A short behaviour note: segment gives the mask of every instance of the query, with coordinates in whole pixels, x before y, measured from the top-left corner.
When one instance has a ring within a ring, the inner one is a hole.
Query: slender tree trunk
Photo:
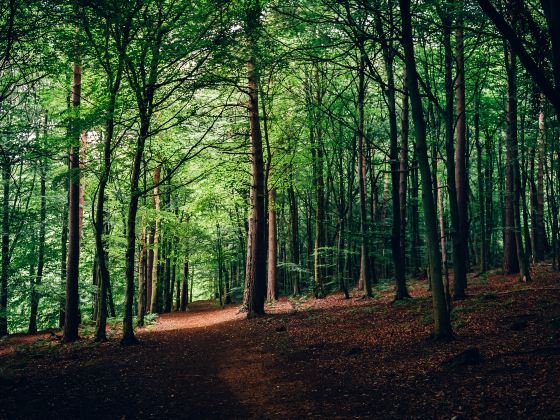
[[[518,158],[517,125],[517,81],[516,58],[515,54],[508,44],[506,56],[507,86],[507,130],[506,139],[509,158],[506,163],[508,172],[512,174],[508,184],[508,195],[511,195],[513,223],[513,239],[517,256],[517,260],[519,265],[520,277],[521,281],[530,281],[528,261],[524,249],[524,245],[522,240],[520,206],[521,183]],[[517,18],[517,0],[511,0],[509,13],[514,24]]]
[[[544,261],[545,253],[548,249],[548,244],[544,221],[544,171],[545,149],[545,110],[544,112],[545,100],[544,95],[540,94],[539,99],[538,135],[537,139],[538,153],[537,187],[536,214],[536,238],[535,245],[538,247],[534,250],[536,261]]]
[[[153,281],[154,257],[155,226],[151,224],[148,228],[148,244],[147,249],[146,284],[146,294],[147,298],[146,305],[146,311],[151,312],[152,287]]]
[[[39,162],[40,168],[40,191],[41,201],[39,219],[39,237],[36,278],[32,285],[31,296],[31,305],[30,318],[28,330],[29,335],[37,332],[37,317],[40,295],[37,289],[42,283],[44,267],[45,249],[46,225],[46,175],[47,171],[46,164],[46,158],[42,157]],[[47,125],[47,115],[45,112],[44,127],[44,137],[46,137]]]
[[[359,120],[358,135],[358,170],[360,209],[360,231],[361,243],[360,266],[360,275],[359,282],[364,285],[365,291],[367,297],[372,297],[373,293],[371,284],[373,279],[373,273],[370,262],[369,249],[369,235],[366,196],[366,184],[367,174],[366,170],[367,166],[365,148],[364,106],[365,92],[365,78],[364,69],[365,59],[362,53],[360,61],[359,68],[358,103]]]
[[[79,316],[79,271],[80,249],[80,153],[79,127],[74,127],[72,133],[75,138],[69,152],[69,169],[70,173],[69,190],[68,247],[68,251],[66,277],[66,294],[65,317],[63,339],[67,343],[78,339]],[[78,111],[81,99],[81,69],[79,65],[74,62],[73,67],[72,98],[72,104],[77,113]]]
[[[458,229],[456,233],[461,248],[457,250],[461,252],[458,258],[454,258],[454,262],[460,258],[464,260],[461,273],[456,271],[456,276],[454,280],[454,298],[459,299],[464,298],[467,285],[467,280],[466,273],[468,265],[468,240],[469,236],[468,225],[468,189],[467,162],[466,116],[465,97],[464,52],[463,29],[463,0],[458,0],[456,6],[457,16],[455,37],[456,43],[456,69],[457,73],[455,79],[456,115],[455,133],[456,139],[456,147],[455,152],[456,160],[455,173],[456,193],[458,216]]]
[[[422,177],[423,203],[428,250],[434,319],[434,327],[433,334],[434,338],[447,338],[451,336],[452,332],[442,279],[441,266],[441,258],[437,234],[437,219],[434,199],[431,187],[431,176],[426,143],[426,130],[422,107],[422,101],[419,90],[414,52],[410,6],[410,0],[399,0],[402,23],[402,41],[404,49],[410,100],[415,130],[416,144],[416,151],[419,167]]]
[[[479,242],[480,249],[479,274],[483,274],[487,271],[488,265],[487,258],[488,254],[487,247],[488,249],[487,227],[485,209],[485,178],[487,175],[483,161],[483,146],[480,137],[480,115],[479,111],[480,103],[480,92],[477,86],[477,96],[475,102],[474,124],[475,128],[475,144],[477,151],[478,194],[479,231]]]
[[[169,232],[169,238],[166,238],[164,246],[165,250],[164,256],[165,260],[164,267],[164,279],[165,283],[164,290],[164,312],[167,313],[171,312],[172,301],[173,287],[171,280],[172,278],[172,273],[171,255],[173,247],[173,240]]]
[[[323,298],[325,294],[324,287],[324,277],[325,269],[324,265],[325,259],[326,233],[326,205],[325,201],[323,143],[322,130],[319,115],[313,121],[315,126],[310,129],[315,132],[316,146],[311,145],[315,152],[314,158],[316,167],[315,176],[316,198],[315,238],[314,249],[314,294],[315,298]],[[321,82],[320,71],[316,63],[316,106],[319,110],[322,103],[322,92],[320,82]]]
[[[64,182],[66,199],[63,206],[62,217],[62,227],[60,243],[60,279],[61,283],[65,283],[66,279],[67,263],[67,253],[68,249],[67,245],[68,239],[68,221],[69,205],[68,207],[69,199],[69,183],[70,179],[68,174]],[[62,299],[59,303],[59,320],[58,324],[61,329],[64,327],[65,315],[65,299]]]
[[[127,218],[127,243],[125,260],[126,274],[123,327],[123,336],[121,342],[124,345],[135,344],[137,340],[134,334],[133,321],[134,285],[135,269],[136,233],[136,217],[138,209],[138,204],[140,196],[139,185],[139,181],[144,149],[149,130],[149,119],[145,114],[141,119],[139,135],[137,141],[131,177],[130,196],[130,200]]]
[[[0,337],[8,334],[8,318],[7,314],[8,308],[8,286],[10,262],[10,254],[9,250],[10,246],[10,189],[11,163],[10,156],[3,156],[2,169],[3,200],[2,203],[2,264],[0,276]]]
[[[464,181],[457,182],[457,176],[465,169],[457,170],[454,159],[459,158],[463,166],[465,159],[465,146],[461,138],[461,156],[454,152],[453,131],[453,86],[452,63],[451,31],[452,19],[448,10],[442,19],[444,30],[443,34],[445,54],[445,89],[446,95],[445,118],[445,133],[447,185],[449,200],[449,207],[451,219],[451,235],[453,247],[454,296],[455,299],[464,299],[465,295],[466,277],[466,252],[464,246],[462,231],[457,186]],[[460,134],[457,129],[457,139],[464,135],[464,126]],[[457,126],[461,119],[458,114]],[[462,189],[467,185],[461,185]],[[463,120],[460,124],[465,124]],[[464,90],[462,94],[464,97]]]
[[[396,289],[395,300],[401,300],[409,297],[406,284],[404,255],[401,249],[401,227],[404,219],[401,214],[400,207],[401,196],[400,191],[400,181],[401,183],[398,139],[397,118],[395,88],[394,72],[393,68],[394,64],[394,54],[392,41],[386,39],[380,15],[377,13],[375,18],[377,31],[380,35],[387,81],[385,92],[388,107],[390,136],[390,155],[389,153],[391,172],[391,201],[393,210],[392,214],[391,247],[394,270]]]
[[[248,293],[247,300],[247,317],[250,318],[264,314],[264,309],[266,282],[266,260],[265,256],[266,240],[265,188],[264,183],[264,170],[263,145],[259,114],[258,99],[258,76],[255,66],[255,54],[253,50],[247,63],[248,91],[249,101],[248,105],[251,143],[252,169],[252,227],[248,241],[251,247],[250,264],[251,269],[246,274],[246,281]],[[252,7],[247,12],[248,17],[247,24],[251,48],[256,48],[256,38],[260,25],[261,8],[257,3],[256,7]]]
[[[293,294],[297,296],[300,292],[300,272],[299,268],[300,260],[299,228],[299,217],[295,191],[291,183],[288,189],[288,193],[290,204],[291,232],[291,250],[292,262],[297,270],[294,275],[293,288]]]
[[[185,260],[183,268],[183,275],[181,293],[181,299],[180,310],[182,311],[186,311],[188,306],[188,299],[189,277],[189,267],[188,256]]]
[[[419,225],[419,195],[418,197],[419,187],[418,161],[414,153],[411,164],[411,193],[410,191],[411,199],[410,209],[411,217],[411,265],[412,273],[417,276],[420,271],[422,264],[421,258],[419,251],[421,244]]]
[[[146,245],[147,239],[147,229],[142,218],[142,230],[140,242],[139,262],[138,263],[139,268],[138,283],[138,315],[137,324],[139,327],[144,325],[144,318],[146,313],[147,299],[147,257],[146,259],[147,249]]]
[[[160,204],[159,185],[161,178],[161,164],[158,164],[155,169],[153,179],[154,184],[153,195],[153,202],[156,213],[156,217],[153,236],[152,272],[151,277],[152,282],[151,285],[150,308],[150,312],[155,313],[159,312],[160,308],[158,300],[158,278],[159,256],[159,241],[161,233],[160,230]]]
[[[276,201],[276,189],[270,188],[268,195],[268,276],[267,297],[267,301],[271,302],[278,299],[277,290],[277,238]]]
[[[400,224],[399,238],[400,256],[400,260],[403,267],[403,272],[406,276],[406,224],[407,192],[408,160],[409,111],[408,94],[408,87],[406,79],[406,70],[405,68],[403,80],[403,91],[401,121],[401,147],[400,154],[399,177],[399,200]]]
[[[506,177],[505,200],[504,229],[504,247],[503,268],[504,274],[511,274],[519,272],[520,264],[518,257],[516,246],[515,220],[515,194],[514,169],[513,160],[514,156],[513,149],[518,146],[513,143],[517,141],[516,87],[516,75],[514,54],[508,46],[506,54],[507,90],[507,127],[506,150],[506,163],[505,167]],[[511,137],[515,135],[515,139]]]
[[[439,214],[440,239],[442,254],[442,265],[445,282],[445,293],[448,311],[450,310],[450,285],[449,278],[448,261],[446,244],[445,227],[445,216],[443,204],[443,196],[442,187],[438,181],[437,195]]]

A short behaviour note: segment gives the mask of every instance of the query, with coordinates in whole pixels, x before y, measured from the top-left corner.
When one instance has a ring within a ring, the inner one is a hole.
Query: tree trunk
[[[395,300],[401,300],[409,297],[406,285],[404,255],[401,248],[401,227],[404,219],[400,210],[401,195],[400,192],[400,181],[401,183],[398,138],[394,72],[393,68],[394,62],[394,53],[392,43],[385,35],[380,15],[377,13],[375,18],[377,31],[380,35],[387,81],[385,92],[387,100],[389,118],[390,152],[389,156],[390,160],[391,174],[391,199],[393,211],[391,235],[391,248],[395,279],[396,289]]]
[[[66,293],[65,316],[63,339],[67,343],[78,339],[79,315],[79,270],[80,248],[80,152],[79,127],[73,127],[72,134],[75,138],[69,152],[69,169],[70,173],[69,188],[69,208],[68,231],[68,246],[66,278]],[[72,105],[76,112],[78,112],[81,98],[81,69],[79,65],[74,62],[73,67],[72,98]]]
[[[401,146],[399,172],[399,199],[400,227],[399,236],[400,258],[403,268],[403,272],[406,276],[406,227],[407,187],[408,165],[408,150],[409,120],[408,86],[406,79],[406,69],[404,70],[403,85],[402,112],[401,117]]]
[[[359,118],[358,137],[358,164],[359,186],[360,212],[360,236],[361,242],[360,265],[360,275],[359,282],[364,286],[367,297],[373,297],[372,285],[373,270],[370,263],[369,248],[369,233],[367,216],[366,185],[367,174],[366,170],[367,166],[365,149],[364,114],[365,84],[365,78],[364,69],[365,59],[362,53],[359,68],[358,105]]]
[[[399,0],[402,23],[402,41],[404,49],[410,100],[415,130],[416,144],[416,151],[418,163],[422,178],[423,200],[423,206],[425,218],[426,235],[428,250],[434,321],[434,327],[433,334],[434,338],[449,338],[452,334],[451,326],[446,301],[442,279],[441,266],[441,259],[437,234],[437,219],[431,183],[431,176],[426,143],[426,130],[422,107],[422,101],[419,90],[414,51],[410,10],[410,0]]]
[[[478,195],[479,230],[479,247],[480,256],[479,261],[479,274],[486,273],[488,265],[487,257],[488,255],[488,246],[486,222],[485,207],[485,177],[487,176],[483,162],[483,146],[480,137],[480,115],[479,111],[480,105],[480,91],[477,86],[475,105],[474,124],[475,130],[475,144],[477,151]]]
[[[10,156],[3,156],[2,169],[3,200],[2,205],[2,264],[0,276],[0,337],[4,336],[8,334],[8,319],[7,315],[9,270],[10,262],[10,255],[9,251],[10,245],[10,189],[11,163]]]
[[[147,260],[146,256],[147,252],[147,248],[146,244],[147,240],[147,229],[144,224],[144,220],[142,218],[142,230],[140,242],[139,262],[138,263],[139,268],[138,281],[138,305],[137,326],[144,326],[144,318],[146,313],[147,299]]]
[[[46,225],[46,177],[47,171],[46,162],[46,158],[42,157],[39,162],[40,168],[40,191],[41,201],[39,219],[39,240],[36,278],[32,285],[31,296],[31,303],[30,318],[28,330],[29,335],[37,332],[37,317],[40,295],[36,289],[42,284],[44,267],[45,247]],[[47,128],[47,113],[45,113],[44,124],[44,138],[46,138]]]
[[[456,158],[455,175],[457,207],[458,213],[458,222],[456,234],[460,247],[456,250],[461,253],[454,260],[455,267],[455,260],[462,259],[463,263],[459,272],[455,271],[454,288],[454,295],[455,299],[461,299],[465,297],[465,289],[467,286],[467,279],[466,274],[468,263],[468,240],[469,236],[468,227],[468,187],[467,164],[467,152],[465,96],[464,53],[463,30],[463,0],[458,0],[456,7],[457,15],[455,39],[456,41],[456,69],[457,73],[455,79],[456,113],[456,122],[455,126],[456,144],[455,154]]]
[[[504,229],[504,247],[503,268],[504,274],[513,274],[519,272],[519,263],[516,245],[515,222],[514,210],[515,200],[515,190],[513,160],[513,149],[518,147],[515,143],[517,140],[516,85],[515,57],[509,46],[506,53],[507,91],[507,124],[506,147],[506,163],[505,167],[506,177],[505,200]]]
[[[522,239],[520,206],[521,183],[518,156],[517,127],[517,81],[516,58],[515,54],[508,44],[506,55],[507,89],[507,123],[506,142],[508,159],[506,163],[508,173],[511,175],[508,181],[508,194],[510,197],[512,206],[511,213],[513,217],[513,244],[515,248],[517,259],[519,265],[520,277],[521,281],[530,281],[529,269]],[[514,26],[517,19],[517,0],[510,0],[509,5],[509,12]]]
[[[160,230],[160,204],[159,185],[161,177],[161,164],[158,164],[154,171],[153,181],[154,185],[153,194],[153,202],[156,213],[156,217],[153,235],[153,253],[151,257],[152,261],[151,283],[150,312],[157,313],[161,309],[158,300],[158,278],[159,256],[159,241],[161,233]]]
[[[276,207],[276,189],[270,188],[268,195],[268,276],[267,297],[267,301],[271,302],[278,300],[277,287],[277,232]]]
[[[188,299],[189,277],[188,279],[189,271],[189,266],[188,257],[187,257],[184,263],[183,270],[183,275],[181,293],[181,299],[180,310],[182,311],[186,311],[188,306]]]
[[[534,249],[535,261],[544,261],[545,253],[548,248],[548,244],[544,221],[544,170],[545,148],[545,111],[544,113],[545,100],[544,95],[540,94],[539,99],[538,135],[537,141],[538,151],[538,163],[536,197],[536,239],[535,244],[537,248]]]
[[[123,336],[121,342],[124,345],[135,344],[137,340],[134,335],[133,320],[134,287],[135,267],[136,235],[136,217],[138,209],[138,202],[140,197],[139,182],[144,149],[149,130],[149,118],[145,115],[141,117],[139,135],[137,141],[132,170],[130,192],[130,200],[127,218],[127,243],[125,259],[126,275],[123,326]]]
[[[264,314],[265,291],[266,285],[266,259],[265,254],[266,228],[264,172],[263,146],[258,104],[258,77],[255,67],[255,55],[253,50],[247,63],[248,91],[249,101],[248,105],[250,129],[252,165],[252,227],[248,241],[248,249],[251,245],[250,264],[251,269],[247,271],[245,280],[247,285],[247,317],[250,318]],[[261,11],[258,3],[255,7],[251,7],[247,12],[247,24],[251,48],[256,48],[256,38],[260,25],[260,17]]]
[[[442,264],[443,272],[445,280],[445,293],[448,312],[450,309],[450,289],[449,280],[448,261],[446,244],[445,227],[445,217],[443,203],[443,196],[442,187],[438,181],[437,195],[439,214],[440,241],[441,245],[442,255]]]
[[[151,313],[152,286],[153,280],[154,258],[154,252],[155,230],[155,226],[151,225],[147,228],[148,230],[147,263],[146,266],[146,294],[147,298],[146,303],[146,311]]]
[[[290,204],[291,232],[291,250],[292,262],[294,265],[295,273],[293,283],[293,294],[297,296],[300,292],[300,272],[299,268],[300,260],[299,228],[299,219],[298,210],[295,192],[292,184],[291,183],[288,189],[288,193]]]

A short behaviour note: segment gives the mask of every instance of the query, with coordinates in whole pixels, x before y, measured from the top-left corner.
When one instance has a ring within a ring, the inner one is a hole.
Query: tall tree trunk
[[[45,157],[41,157],[39,162],[40,168],[40,191],[41,201],[39,219],[39,228],[37,270],[35,280],[33,281],[31,293],[30,318],[28,330],[29,335],[37,332],[37,317],[40,295],[37,289],[42,283],[44,267],[45,247],[46,225],[46,178],[47,170]],[[46,138],[48,118],[45,112],[44,123],[44,138]]]
[[[139,260],[138,264],[139,268],[138,281],[138,307],[137,324],[139,327],[144,325],[144,318],[146,313],[147,299],[147,248],[146,244],[147,240],[147,229],[144,224],[144,220],[142,217],[142,230],[140,242]]]
[[[146,271],[146,294],[147,298],[146,305],[146,311],[151,313],[152,286],[153,280],[154,258],[155,226],[151,224],[148,228],[147,262]]]
[[[248,91],[249,101],[248,105],[250,129],[252,165],[252,227],[248,241],[251,247],[250,262],[251,269],[246,274],[246,281],[248,293],[247,300],[247,317],[250,318],[264,314],[265,291],[266,285],[266,260],[265,256],[266,238],[266,224],[263,146],[258,104],[258,94],[259,90],[257,70],[255,64],[256,40],[260,26],[260,18],[261,10],[257,0],[255,5],[247,10],[247,30],[249,34],[249,44],[253,50],[247,63]]]
[[[394,270],[396,289],[395,300],[401,300],[409,297],[406,284],[405,271],[404,254],[401,249],[401,227],[403,219],[400,209],[400,181],[401,183],[398,140],[397,117],[394,72],[393,68],[394,62],[394,54],[392,43],[385,35],[380,15],[376,14],[376,25],[377,31],[380,35],[384,62],[387,79],[387,85],[385,91],[388,106],[390,135],[390,155],[389,153],[391,172],[391,199],[393,211],[392,214],[391,247]]]
[[[454,298],[459,299],[464,298],[467,285],[467,279],[466,275],[468,260],[468,240],[469,236],[468,227],[468,191],[467,160],[466,120],[465,91],[464,56],[463,23],[463,0],[458,0],[456,7],[457,15],[455,38],[456,42],[456,69],[457,73],[455,79],[456,113],[456,122],[455,126],[456,144],[455,154],[456,158],[455,175],[457,207],[458,213],[458,229],[456,233],[461,248],[457,250],[462,253],[454,261],[460,258],[464,260],[463,268],[460,272],[456,272],[456,276],[454,280]]]
[[[514,208],[515,204],[515,189],[513,159],[513,149],[518,147],[513,143],[517,141],[516,85],[516,81],[515,60],[513,51],[508,46],[506,54],[507,90],[507,116],[506,161],[505,169],[506,175],[505,198],[504,231],[504,245],[503,270],[505,274],[511,274],[519,272],[519,263],[516,245],[516,241]]]
[[[132,170],[130,192],[130,199],[127,217],[127,243],[125,259],[126,280],[125,287],[124,312],[123,323],[123,336],[120,342],[124,345],[135,344],[137,340],[134,334],[133,321],[133,314],[134,292],[136,237],[136,219],[140,195],[139,182],[145,144],[149,130],[149,119],[145,114],[141,118],[139,134],[137,141]]]
[[[156,213],[156,217],[153,235],[153,240],[152,266],[151,281],[150,312],[156,313],[161,309],[158,300],[158,278],[159,256],[159,241],[161,233],[160,230],[160,202],[159,185],[161,178],[161,164],[158,164],[154,170],[153,183],[154,183],[153,196],[153,202]]]
[[[291,249],[292,263],[294,264],[295,272],[293,284],[293,294],[297,296],[300,292],[300,272],[299,268],[300,260],[299,228],[299,217],[295,191],[292,184],[289,185],[288,192],[290,207],[291,231]]]
[[[64,187],[66,198],[64,202],[62,213],[62,226],[60,242],[60,279],[62,285],[66,280],[67,262],[67,253],[68,249],[67,245],[68,239],[68,219],[69,205],[68,207],[69,199],[69,185],[70,179],[69,174],[65,178],[64,183]],[[65,299],[62,299],[59,303],[59,328],[64,328],[65,312]]]
[[[315,171],[316,207],[315,230],[314,255],[314,283],[313,288],[315,298],[323,298],[325,293],[324,288],[325,257],[326,235],[326,205],[325,200],[323,144],[322,130],[320,122],[320,116],[317,114],[313,120],[314,125],[310,130],[315,132],[316,145],[311,144],[314,151]],[[320,71],[317,64],[315,64],[316,76],[316,104],[316,114],[322,105],[322,95]]]
[[[9,156],[4,155],[2,165],[2,182],[3,190],[2,213],[2,264],[0,276],[0,337],[8,334],[8,318],[7,314],[8,306],[8,286],[10,262],[10,254],[9,250],[10,246],[10,188],[11,166],[11,161]]]
[[[101,173],[97,198],[97,202],[94,227],[96,251],[98,256],[98,271],[99,275],[98,282],[98,298],[96,328],[96,341],[104,341],[106,337],[107,295],[110,282],[110,273],[108,267],[108,246],[104,234],[106,229],[105,210],[105,193],[109,178],[111,167],[111,155],[112,151],[115,127],[115,122],[114,117],[116,106],[117,95],[120,89],[124,68],[123,57],[119,59],[117,71],[114,76],[108,69],[109,97],[105,127],[105,133]]]
[[[445,282],[445,293],[448,311],[450,310],[450,287],[449,278],[448,261],[446,244],[445,227],[445,216],[443,204],[443,196],[442,187],[438,181],[437,195],[439,214],[440,239],[442,254],[442,263],[443,271]]]
[[[78,339],[79,315],[79,270],[80,248],[80,148],[79,127],[73,127],[72,134],[74,138],[69,153],[69,169],[70,173],[69,188],[69,208],[68,231],[68,251],[66,277],[66,293],[65,316],[63,339],[67,343]],[[80,105],[81,97],[81,69],[79,65],[74,62],[73,67],[72,98],[72,106],[77,114]]]
[[[362,52],[359,67],[358,105],[359,120],[358,135],[358,164],[359,186],[360,212],[360,233],[361,243],[360,266],[360,275],[359,282],[364,286],[367,297],[372,297],[373,293],[371,284],[373,279],[373,273],[370,261],[369,250],[369,235],[366,196],[366,184],[367,174],[366,170],[367,166],[365,148],[364,106],[365,94],[365,77],[364,70],[365,58]]]
[[[545,100],[544,95],[540,94],[539,99],[538,135],[537,139],[538,155],[538,160],[536,202],[536,238],[535,245],[538,247],[534,250],[536,261],[544,261],[545,255],[545,251],[548,250],[548,244],[544,221],[544,171],[545,149],[545,110],[544,112]]]
[[[522,281],[530,281],[529,269],[522,239],[520,207],[521,182],[518,158],[517,123],[517,80],[516,57],[511,47],[508,44],[506,55],[507,89],[507,124],[506,143],[508,152],[508,158],[506,163],[508,172],[512,176],[508,183],[508,193],[511,197],[512,205],[511,214],[513,217],[513,238],[517,259],[519,265],[520,277]],[[517,19],[518,7],[517,0],[509,0],[509,12],[514,26]]]
[[[164,279],[165,283],[164,288],[164,312],[167,313],[171,312],[172,300],[173,289],[171,281],[172,274],[171,272],[172,270],[171,257],[173,246],[173,240],[169,231],[168,237],[165,241],[164,247],[165,251],[163,255],[165,259],[164,266]]]
[[[458,156],[454,153],[453,128],[453,86],[452,63],[453,57],[451,43],[451,28],[452,22],[449,9],[442,18],[444,29],[443,35],[445,54],[445,91],[446,95],[445,116],[445,133],[447,185],[449,200],[449,207],[451,219],[451,234],[453,249],[454,299],[462,299],[465,297],[466,275],[466,252],[464,249],[463,235],[461,233],[461,222],[457,187],[458,185],[457,180],[458,172],[455,164],[455,160]],[[462,144],[461,159],[464,165],[464,144]]]
[[[426,143],[426,129],[422,107],[422,101],[419,90],[414,52],[410,6],[410,0],[399,0],[402,23],[402,41],[404,49],[410,100],[415,130],[416,144],[416,151],[418,163],[422,178],[423,203],[428,251],[434,320],[434,327],[433,334],[434,338],[449,338],[452,334],[451,327],[442,280],[441,263],[437,231],[437,219],[434,199],[431,187],[431,176]]]
[[[483,146],[480,137],[480,91],[477,85],[476,92],[474,120],[475,138],[475,144],[477,151],[478,195],[479,230],[479,250],[480,254],[479,265],[479,274],[483,274],[487,271],[488,265],[487,256],[488,258],[488,244],[485,209],[485,179],[487,175],[483,161]]]
[[[268,276],[267,297],[267,301],[274,301],[278,299],[277,288],[277,238],[276,201],[276,189],[270,188],[268,195]]]
[[[486,238],[488,238],[487,256],[487,260],[490,267],[494,266],[494,244],[496,236],[494,232],[493,189],[493,171],[494,166],[493,162],[492,143],[491,138],[487,136],[486,140],[485,151],[486,162],[485,169],[486,174],[485,177],[485,203],[486,225]]]
[[[402,102],[401,125],[401,145],[400,154],[399,177],[399,201],[400,223],[399,239],[400,255],[400,260],[403,268],[403,272],[406,276],[406,227],[407,187],[408,165],[408,150],[409,120],[409,113],[408,90],[406,71],[405,68],[403,79],[403,95]]]

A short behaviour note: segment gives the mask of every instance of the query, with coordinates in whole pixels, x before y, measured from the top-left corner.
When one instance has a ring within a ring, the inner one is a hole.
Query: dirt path
[[[452,417],[520,417],[556,418],[560,410],[560,364],[558,330],[560,315],[560,294],[544,288],[557,283],[558,279],[551,279],[545,284],[536,284],[537,290],[501,295],[500,291],[513,286],[506,282],[470,287],[470,292],[477,294],[461,304],[460,319],[456,321],[457,339],[449,343],[433,343],[426,340],[431,325],[423,320],[429,314],[429,300],[422,284],[413,285],[412,292],[417,298],[415,302],[396,306],[388,303],[390,292],[371,301],[360,299],[343,300],[340,295],[298,303],[284,300],[266,310],[272,315],[248,322],[234,305],[221,310],[210,302],[196,302],[187,313],[165,314],[158,318],[158,324],[139,330],[140,346],[120,347],[117,336],[98,346],[86,340],[71,346],[52,345],[41,349],[29,349],[0,357],[0,418],[114,419],[159,418],[282,418],[315,417],[353,418]],[[448,370],[441,365],[452,355],[472,346],[479,348],[485,361],[481,364]],[[526,315],[520,329],[514,332],[509,326],[521,313]]]

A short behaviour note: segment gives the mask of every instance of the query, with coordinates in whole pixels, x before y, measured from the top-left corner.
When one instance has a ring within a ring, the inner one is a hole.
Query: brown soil
[[[454,318],[456,339],[449,342],[434,342],[428,339],[431,326],[429,292],[421,281],[410,285],[415,301],[396,305],[391,303],[392,287],[372,299],[353,298],[345,301],[339,293],[320,300],[282,300],[267,308],[269,316],[247,321],[234,305],[221,310],[211,302],[196,302],[187,313],[164,314],[156,324],[137,331],[142,344],[121,348],[116,334],[108,342],[97,345],[86,339],[71,345],[61,345],[53,334],[45,333],[34,337],[14,336],[0,343],[0,418],[116,418],[294,418],[298,417],[379,418],[560,418],[560,277],[542,269],[532,284],[518,284],[515,277],[492,276],[487,284],[480,284],[481,279],[471,279],[468,300],[457,303]],[[471,365],[444,363],[467,348],[480,349],[482,362]]]

